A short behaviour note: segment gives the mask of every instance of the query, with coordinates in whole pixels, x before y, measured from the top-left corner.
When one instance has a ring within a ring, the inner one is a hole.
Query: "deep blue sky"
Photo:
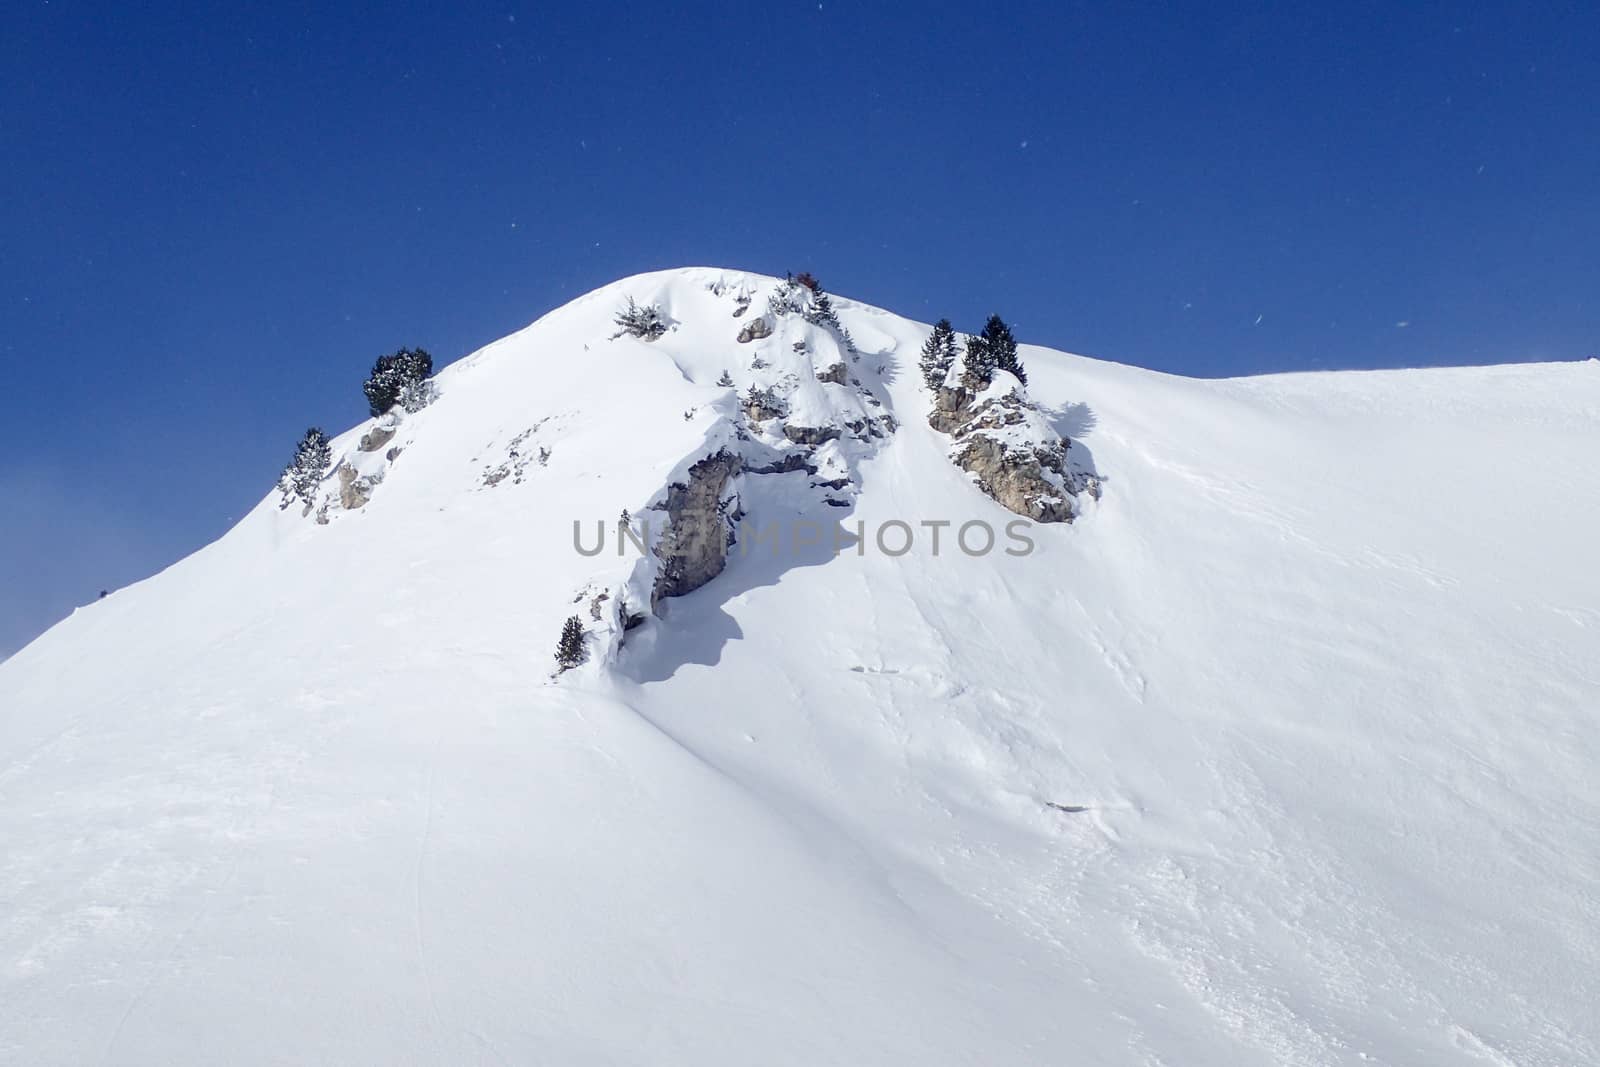
[[[163,5],[12,1],[0,13],[0,358],[0,656],[77,604],[168,564],[218,535],[267,491],[305,425],[342,429],[366,415],[358,385],[376,354],[419,343],[446,363],[600,284],[642,270],[689,264],[816,271],[833,290],[927,320],[947,314],[967,330],[998,309],[1024,340],[1188,374],[1578,358],[1600,353],[1600,17],[1594,4],[863,4],[772,1],[735,5],[653,4]]]

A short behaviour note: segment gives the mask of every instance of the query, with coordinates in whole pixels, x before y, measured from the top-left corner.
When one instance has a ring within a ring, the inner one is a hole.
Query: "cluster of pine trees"
[[[434,388],[431,381],[433,363],[431,355],[422,349],[401,348],[395,354],[379,357],[363,387],[372,417],[383,416],[399,403],[408,412],[419,411],[434,399]]]
[[[807,309],[806,296],[802,286],[791,274],[768,295],[767,314],[775,318],[792,313],[804,314]]]
[[[768,314],[777,317],[797,312],[809,323],[829,329],[837,336],[848,355],[855,356],[857,350],[849,331],[842,323],[832,305],[831,298],[813,273],[806,271],[797,275],[789,274],[768,298]]]
[[[1008,325],[997,315],[991,315],[981,334],[967,336],[965,340],[964,384],[979,390],[990,384],[997,369],[1009,372],[1023,384],[1027,385],[1027,375],[1018,355],[1018,346]],[[930,389],[936,391],[943,386],[959,354],[954,328],[948,319],[941,319],[935,326],[922,350],[919,365],[925,382]]]
[[[423,348],[402,348],[393,354],[379,357],[362,387],[373,418],[385,415],[398,405],[408,412],[418,412],[436,397],[436,388],[432,380],[433,362],[431,355]],[[296,499],[308,505],[314,504],[317,488],[326,476],[332,459],[329,439],[319,427],[308,429],[297,446],[294,457],[282,472],[278,484],[282,497],[280,508],[286,508]]]

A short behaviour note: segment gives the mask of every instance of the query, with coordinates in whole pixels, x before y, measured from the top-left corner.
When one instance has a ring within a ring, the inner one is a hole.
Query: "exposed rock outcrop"
[[[894,424],[891,416],[886,415],[879,418],[868,418],[847,422],[846,426],[857,439],[863,441],[886,438],[890,434],[894,432]]]
[[[980,489],[1011,511],[1037,521],[1046,523],[1071,521],[1074,513],[1063,489],[1047,479],[1037,455],[1023,450],[1015,450],[987,435],[974,434],[951,456],[958,465],[976,477]]]
[[[778,474],[802,471],[814,476],[817,472],[817,467],[810,461],[811,457],[809,452],[792,451],[784,454],[778,459],[761,466],[746,467],[747,474]]]
[[[781,417],[787,412],[781,400],[769,391],[752,389],[744,398],[745,413],[750,422],[757,423]]]
[[[732,539],[738,499],[730,484],[742,469],[739,455],[725,450],[702,459],[689,468],[687,482],[669,485],[666,501],[658,507],[667,513],[668,526],[654,550],[661,563],[652,592],[652,600],[683,595],[700,587],[723,572]]]
[[[1069,460],[1070,441],[1055,433],[1034,404],[1018,389],[988,389],[980,393],[965,384],[939,388],[929,420],[931,427],[953,437],[955,444],[950,453],[952,461],[974,476],[979,488],[1009,510],[1041,523],[1071,522],[1076,513],[1072,498],[1083,491],[1098,499],[1100,482],[1090,472],[1075,470]]]
[[[841,437],[841,430],[835,426],[813,427],[805,427],[792,425],[784,425],[783,430],[784,434],[792,443],[814,447]]]
[[[358,450],[366,453],[375,452],[384,447],[395,435],[397,431],[394,427],[377,426],[362,436],[358,445]]]
[[[954,434],[968,424],[976,417],[972,405],[974,394],[964,386],[941,386],[936,393],[934,408],[929,417],[929,423],[935,429],[947,434]]]
[[[362,476],[347,462],[339,466],[337,473],[341,506],[347,510],[354,510],[362,507],[370,501],[375,486],[383,480],[381,474]]]
[[[746,343],[768,337],[773,333],[771,325],[764,316],[759,316],[746,324],[738,333],[737,338],[738,343]]]
[[[841,385],[847,384],[848,376],[848,368],[844,362],[838,362],[816,375],[817,379],[822,382],[830,382]]]

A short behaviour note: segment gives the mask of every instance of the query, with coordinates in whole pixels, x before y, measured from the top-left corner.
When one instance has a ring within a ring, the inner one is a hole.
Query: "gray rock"
[[[757,423],[781,417],[784,413],[782,408],[758,404],[753,404],[746,408],[747,416],[752,423]]]
[[[810,461],[810,452],[791,451],[786,453],[779,459],[761,466],[747,468],[746,473],[759,475],[788,473],[798,471],[804,471],[810,475],[816,475],[817,469]]]
[[[971,418],[971,402],[973,394],[963,387],[941,386],[936,395],[934,406],[929,418],[930,425],[935,429],[947,434],[957,433]]]
[[[1032,453],[1010,450],[991,437],[979,434],[970,437],[954,458],[957,465],[976,476],[980,489],[1011,511],[1042,523],[1070,522],[1074,515],[1070,502],[1061,490],[1044,477],[1039,459]]]
[[[834,426],[818,427],[805,427],[790,425],[785,425],[783,429],[786,436],[792,443],[815,447],[842,436],[839,428]]]
[[[396,430],[392,428],[375,427],[361,437],[358,446],[358,450],[367,453],[376,452],[390,441],[396,435]]]
[[[953,462],[973,475],[982,491],[1013,512],[1042,523],[1071,522],[1075,515],[1072,496],[1084,490],[1099,497],[1099,482],[1092,476],[1071,471],[1065,459],[1071,441],[1061,438],[1036,443],[1030,447],[1009,447],[986,432],[1025,422],[1028,400],[1015,394],[987,400],[974,406],[975,393],[965,385],[940,387],[928,422],[935,429],[952,436],[959,447],[952,453]]]
[[[860,420],[847,422],[846,426],[858,440],[866,441],[877,438],[883,438],[893,431],[893,426],[888,422],[870,417]]]
[[[385,460],[391,463],[395,461],[404,450],[399,446],[390,448],[385,455]]]
[[[769,392],[763,391],[745,398],[745,411],[750,422],[757,423],[781,417],[787,412],[780,400]]]
[[[356,470],[346,463],[340,465],[337,471],[341,506],[348,511],[360,508],[370,501],[374,488],[381,480],[381,476],[374,475],[363,477],[358,476]]]
[[[734,528],[729,511],[737,512],[737,498],[724,499],[730,481],[740,473],[742,463],[738,455],[721,450],[691,466],[687,482],[670,485],[665,503],[659,507],[667,513],[668,527],[654,550],[662,564],[651,595],[653,603],[665,597],[681,596],[707,583],[723,571]]]
[[[773,330],[764,316],[759,316],[745,325],[738,333],[737,340],[740,344],[769,337]]]
[[[844,362],[840,362],[815,375],[820,382],[830,382],[842,385],[846,385],[848,375],[847,366]]]

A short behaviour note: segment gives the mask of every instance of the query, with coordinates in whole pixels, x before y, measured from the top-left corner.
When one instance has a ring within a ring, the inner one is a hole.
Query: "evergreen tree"
[[[924,380],[930,389],[936,391],[942,386],[956,357],[956,342],[953,327],[948,319],[941,319],[935,326],[922,350],[920,367]]]
[[[817,324],[830,325],[836,327],[840,324],[831,303],[831,299],[826,291],[817,284],[812,290],[814,294],[810,319]]]
[[[629,296],[626,306],[615,315],[614,322],[619,328],[612,340],[625,334],[651,342],[665,334],[668,324],[657,305],[638,305],[633,298]]]
[[[587,651],[583,626],[578,616],[574,615],[569,617],[564,624],[555,656],[558,667],[558,673],[580,665],[587,659]]]
[[[968,335],[965,345],[964,370],[965,383],[970,387],[981,389],[991,383],[996,364],[995,356],[985,337]]]
[[[802,294],[801,288],[791,276],[782,281],[768,297],[767,313],[775,318],[794,312],[805,313],[807,306]]]
[[[831,298],[814,275],[804,272],[790,283],[795,294],[800,297],[800,308],[802,315],[809,323],[827,328],[834,332],[847,353],[853,357],[858,353],[849,331],[844,327],[831,303]],[[801,287],[810,292],[811,298],[807,305]]]
[[[431,387],[422,385],[433,375],[433,363],[431,355],[424,350],[402,348],[392,355],[382,356],[375,362],[372,373],[364,384],[363,389],[368,400],[371,415],[377,417],[385,414],[404,399],[408,411],[418,410],[433,398]]]
[[[308,428],[297,447],[294,458],[284,470],[278,483],[282,498],[279,508],[286,509],[293,500],[298,499],[308,506],[314,502],[317,489],[326,474],[331,461],[331,448],[327,437],[319,427]]]
[[[1027,382],[1027,376],[1018,356],[1017,345],[1010,329],[998,315],[991,315],[983,331],[983,337],[988,350],[992,354],[995,366],[1012,374],[1025,386]]]
[[[396,399],[405,412],[414,413],[428,406],[437,396],[437,387],[433,381],[427,378],[417,381],[407,381],[400,387]]]

